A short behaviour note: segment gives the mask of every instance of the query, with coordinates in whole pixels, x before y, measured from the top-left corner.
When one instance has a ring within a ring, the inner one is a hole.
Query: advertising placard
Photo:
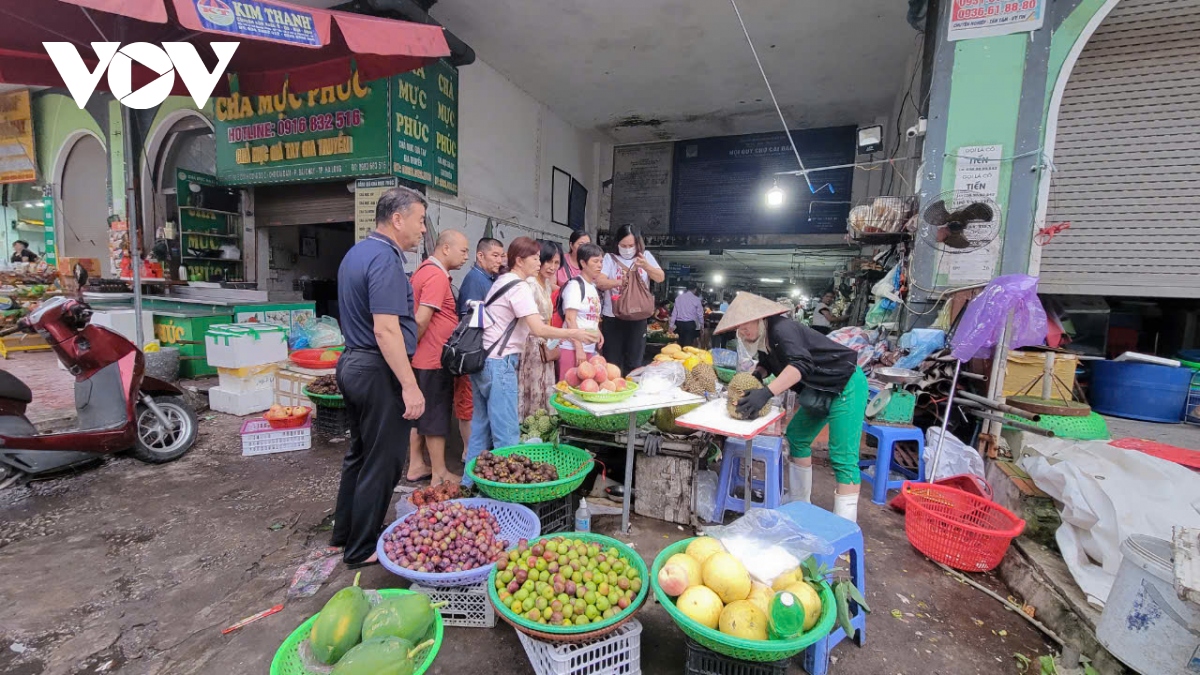
[[[947,37],[948,41],[997,36],[1021,32],[1030,32],[1041,28],[1044,20],[1045,0],[952,0],[950,18]]]

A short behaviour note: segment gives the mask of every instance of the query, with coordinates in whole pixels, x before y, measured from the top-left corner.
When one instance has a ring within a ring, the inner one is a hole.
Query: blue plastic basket
[[[497,537],[508,542],[507,550],[516,547],[520,539],[533,539],[540,535],[540,524],[534,512],[525,506],[483,498],[448,500],[471,508],[485,507],[497,520],[501,529]],[[468,586],[484,582],[495,567],[494,563],[470,570],[453,573],[422,573],[401,567],[390,560],[385,553],[384,544],[387,536],[397,527],[415,515],[415,511],[388,526],[377,542],[377,556],[382,566],[393,574],[428,587]]]

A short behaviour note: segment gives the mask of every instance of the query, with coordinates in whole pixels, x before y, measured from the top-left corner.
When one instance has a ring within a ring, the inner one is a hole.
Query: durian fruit
[[[759,411],[751,417],[741,417],[737,411],[737,405],[745,392],[758,389],[764,386],[759,380],[749,373],[737,373],[730,381],[727,388],[727,409],[729,416],[735,419],[755,419],[766,415],[770,410],[771,406],[769,402]]]
[[[700,363],[694,366],[688,374],[682,389],[689,393],[701,395],[708,393],[716,393],[717,389],[717,379],[715,371],[711,365]]]

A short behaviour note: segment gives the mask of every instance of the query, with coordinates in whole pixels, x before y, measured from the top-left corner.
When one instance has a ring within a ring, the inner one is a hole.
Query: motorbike
[[[145,375],[145,357],[139,348],[118,332],[89,323],[93,311],[81,300],[58,296],[47,301],[9,330],[0,331],[0,336],[20,331],[41,335],[73,377],[78,425],[74,428],[40,434],[24,413],[33,400],[31,389],[15,375],[0,369],[0,470],[37,477],[71,468],[104,455],[125,451],[140,461],[156,464],[174,461],[188,452],[195,443],[198,427],[196,415],[183,399],[183,391],[170,383]]]

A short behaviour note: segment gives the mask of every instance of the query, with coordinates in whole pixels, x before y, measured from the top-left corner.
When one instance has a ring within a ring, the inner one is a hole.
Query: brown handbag
[[[622,320],[633,321],[645,320],[652,316],[655,310],[655,302],[647,283],[642,278],[640,272],[637,268],[631,266],[626,269],[625,280],[620,295],[612,301],[612,309],[615,317]]]

